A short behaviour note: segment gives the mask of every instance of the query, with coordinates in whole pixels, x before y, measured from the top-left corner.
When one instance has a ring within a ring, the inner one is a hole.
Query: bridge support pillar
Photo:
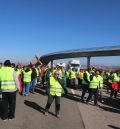
[[[87,68],[90,68],[90,58],[92,57],[87,57]]]

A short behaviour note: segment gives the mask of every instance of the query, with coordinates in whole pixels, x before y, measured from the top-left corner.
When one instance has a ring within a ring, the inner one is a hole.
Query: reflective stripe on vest
[[[90,80],[90,84],[89,88],[96,89],[97,89],[99,85],[99,81],[96,76],[93,76],[93,78],[91,82]]]
[[[23,82],[31,82],[31,75],[32,71],[26,72],[24,70],[23,74],[24,74]]]
[[[50,94],[53,96],[57,95],[55,96],[61,96],[62,92],[62,87],[58,81],[53,78],[55,77],[50,77]]]
[[[14,69],[10,67],[3,67],[0,72],[0,76],[1,86],[1,90],[3,91],[7,91],[16,90],[16,86],[13,75],[14,71]]]

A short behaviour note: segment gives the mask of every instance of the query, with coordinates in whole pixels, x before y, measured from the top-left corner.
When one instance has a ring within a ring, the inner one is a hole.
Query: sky
[[[109,46],[120,45],[120,0],[0,0],[0,62],[6,59],[10,59],[13,61],[20,61],[25,62],[31,60],[35,55],[40,56],[50,53],[55,52],[66,50],[97,47]],[[95,64],[96,62],[101,63],[103,62],[107,64],[120,64],[120,56],[118,57],[113,57],[97,59],[93,60]]]

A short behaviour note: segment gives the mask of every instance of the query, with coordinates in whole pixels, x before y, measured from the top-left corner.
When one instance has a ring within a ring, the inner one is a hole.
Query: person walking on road
[[[4,68],[3,66],[0,70],[0,89],[2,92],[2,120],[6,121],[7,119],[11,120],[11,119],[15,118],[15,114],[16,102],[16,93],[17,89],[20,90],[18,79],[17,75],[14,69],[14,68],[11,67],[11,63],[10,60],[6,60],[4,63]]]
[[[35,89],[37,82],[37,73],[35,67],[35,65],[33,65],[32,68],[31,81],[31,93],[35,94],[33,93],[35,93]]]
[[[94,105],[97,106],[98,106],[97,102],[98,92],[99,82],[98,77],[99,71],[94,72],[96,73],[93,72],[90,76],[90,80],[89,91],[89,95],[86,101],[86,103],[87,105],[89,101],[92,97],[94,94]]]
[[[30,66],[25,66],[25,68],[23,72],[23,94],[22,92],[23,96],[28,96],[29,94],[30,87],[31,83],[31,76],[32,72],[30,68],[28,67]]]
[[[54,99],[55,99],[55,107],[56,117],[58,117],[59,119],[60,115],[60,101],[62,93],[62,88],[65,89],[63,86],[64,85],[62,81],[59,77],[59,75],[60,75],[58,71],[55,71],[53,76],[50,77],[48,85],[49,89],[48,99],[45,109],[45,115],[47,115],[51,105]]]
[[[84,97],[87,91],[89,91],[89,87],[90,79],[90,68],[89,68],[84,72],[83,76],[82,85],[82,90],[81,101],[84,102]]]

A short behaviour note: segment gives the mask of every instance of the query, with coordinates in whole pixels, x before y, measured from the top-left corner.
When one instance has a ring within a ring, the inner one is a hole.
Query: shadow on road
[[[45,109],[40,106],[36,103],[31,101],[25,100],[24,99],[24,104],[40,112],[44,114],[45,110]]]
[[[116,98],[112,98],[109,97],[105,98],[103,104],[102,102],[103,106],[101,106],[102,109],[106,111],[109,111],[115,113],[120,113],[120,99],[118,98],[114,99]]]
[[[25,106],[26,105],[44,114],[45,113],[45,109],[38,105],[37,103],[26,100],[24,102]],[[48,113],[54,116],[55,116],[57,115],[49,111]]]
[[[102,106],[100,106],[100,108],[106,111],[112,112],[115,113],[120,113],[120,110],[110,107]]]
[[[119,109],[120,109],[120,98],[112,99],[114,98],[106,98],[105,100],[105,104],[112,107]]]
[[[73,94],[69,93],[67,94],[63,94],[62,97],[72,100],[78,102],[80,102],[80,96],[78,95]]]
[[[107,125],[111,128],[116,129],[120,129],[120,127],[118,127],[111,125]]]
[[[35,92],[45,96],[47,96],[46,91],[40,88],[36,88],[38,89],[35,89]]]

